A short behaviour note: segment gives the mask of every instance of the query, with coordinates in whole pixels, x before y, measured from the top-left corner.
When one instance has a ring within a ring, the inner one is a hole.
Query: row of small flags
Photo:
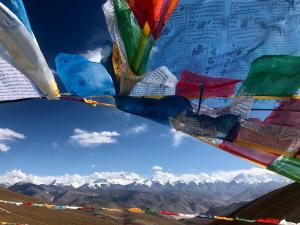
[[[1,222],[0,220],[0,225],[29,225],[27,224],[18,223],[10,222]]]
[[[0,207],[0,212],[10,214],[11,212],[5,209],[1,208]]]
[[[0,225],[29,225],[27,224],[18,223],[10,222],[5,222],[1,221],[3,222],[0,221]],[[0,213],[3,212],[1,213],[11,214],[11,212],[7,210],[0,207]]]
[[[0,225],[29,225],[27,224],[16,223],[8,222],[0,222]]]
[[[44,204],[29,202],[16,202],[12,201],[0,200],[0,203],[13,205],[20,206],[24,206],[39,207],[37,208],[43,207],[56,210],[67,210],[65,209],[73,210],[77,210],[89,212],[105,211],[116,212],[121,212],[126,211],[132,213],[141,214],[145,214],[155,216],[161,215],[173,217],[173,218],[178,220],[181,219],[192,219],[194,218],[212,220],[220,220],[232,222],[234,221],[238,221],[250,223],[258,223],[278,225],[300,225],[300,223],[288,222],[286,220],[282,220],[273,218],[267,218],[249,219],[238,217],[228,217],[216,216],[204,214],[188,214],[178,213],[166,211],[158,211],[147,208],[148,209],[143,210],[139,208],[129,208],[125,210],[110,208],[103,208],[87,207],[67,206],[48,204]],[[7,225],[22,225],[24,224],[6,223],[1,223],[0,221],[0,225],[4,224]]]

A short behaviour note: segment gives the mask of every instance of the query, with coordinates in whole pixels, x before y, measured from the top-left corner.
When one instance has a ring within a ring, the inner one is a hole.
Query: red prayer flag
[[[143,29],[147,22],[149,26],[153,37],[156,40],[159,36],[163,28],[177,5],[179,1],[180,0],[127,0],[127,2],[129,6],[133,12],[141,28]]]
[[[96,209],[93,207],[81,207],[83,208],[79,208],[78,210],[83,211],[91,211]]]
[[[256,150],[277,154],[295,157],[293,156],[297,155],[300,147],[300,129],[292,127],[271,124],[267,124],[257,121],[251,121],[249,120],[241,123],[236,136],[234,143],[238,144],[248,148],[253,148]]]
[[[270,116],[269,116],[265,119],[264,123],[281,125],[286,126],[294,127],[300,129],[300,101],[298,100],[291,100],[287,101],[282,101],[277,109],[272,112]]]
[[[166,211],[160,211],[160,214],[170,216],[178,216],[178,213]]]
[[[280,221],[279,219],[267,218],[263,218],[259,219],[256,219],[256,222],[259,223],[273,224],[277,225],[281,222]]]
[[[200,94],[200,88],[202,84],[204,89],[203,98],[213,97],[229,97],[233,95],[235,91],[235,86],[241,80],[236,80],[225,78],[216,78],[199,75],[193,73],[188,71],[183,71],[180,76],[180,79],[176,87],[176,95],[184,96],[191,99],[194,98],[199,98]]]
[[[32,206],[34,204],[31,202],[25,202],[21,204],[24,206]]]
[[[267,166],[269,165],[275,160],[280,156],[272,153],[254,150],[255,149],[247,148],[242,146],[236,145],[236,144],[224,141],[220,146],[221,149],[232,154],[237,156],[262,165]]]

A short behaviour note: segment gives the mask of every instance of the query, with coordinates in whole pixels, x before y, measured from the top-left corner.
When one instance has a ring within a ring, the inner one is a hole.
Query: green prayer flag
[[[236,217],[235,220],[238,221],[250,223],[255,223],[256,221],[257,220],[252,220],[238,217]]]
[[[280,157],[271,164],[268,168],[270,170],[277,173],[287,177],[298,182],[300,182],[300,160],[295,158],[287,157]]]
[[[239,95],[252,94],[258,96],[266,96],[287,97],[295,95],[300,86],[300,57],[291,56],[285,55],[280,55],[276,56],[263,56],[253,61],[251,67],[249,74],[247,78],[244,82],[239,92]]]
[[[149,56],[153,46],[155,42],[151,36],[149,37],[144,34],[136,20],[133,13],[128,4],[125,0],[114,0],[114,5],[119,31],[120,31],[125,48],[126,53],[129,66],[133,73],[137,75],[141,75],[145,72]]]
[[[147,68],[148,59],[155,42],[152,38],[153,37],[148,37],[144,34],[143,33],[139,41],[138,45],[136,49],[136,53],[134,57],[133,64],[131,67],[132,70],[135,74],[140,75],[145,73]]]
[[[144,213],[148,215],[157,216],[161,214],[159,212],[152,209],[147,208],[144,212],[146,212]]]

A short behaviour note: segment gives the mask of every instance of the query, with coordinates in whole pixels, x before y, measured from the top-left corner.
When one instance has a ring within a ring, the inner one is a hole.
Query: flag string
[[[65,205],[45,204],[29,202],[16,202],[12,201],[0,200],[0,203],[13,205],[21,207],[23,206],[27,206],[40,208],[42,207],[55,210],[76,210],[93,213],[96,213],[100,211],[121,212],[126,212],[140,214],[145,214],[154,216],[158,216],[160,215],[164,216],[168,216],[178,220],[181,219],[193,219],[193,218],[197,219],[218,220],[231,222],[235,221],[239,221],[249,223],[258,223],[278,225],[300,225],[300,223],[288,222],[284,219],[272,218],[261,218],[253,219],[237,217],[230,217],[220,216],[205,214],[191,214],[179,213],[167,211],[159,211],[148,208],[144,210],[139,208],[130,208],[124,209],[110,208],[98,207],[100,208],[92,207],[87,207],[71,206]],[[15,225],[10,223],[9,223],[11,225]],[[1,221],[0,224],[1,225]]]

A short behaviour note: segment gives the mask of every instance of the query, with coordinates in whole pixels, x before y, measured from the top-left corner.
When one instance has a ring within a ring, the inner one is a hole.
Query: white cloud
[[[103,59],[108,58],[110,55],[112,50],[111,46],[107,45],[102,48],[92,49],[94,50],[89,50],[82,54],[82,55],[88,59],[93,62],[98,62],[98,63]]]
[[[18,133],[14,131],[7,128],[6,129],[0,128],[0,141],[11,140],[19,139],[23,139],[25,138],[24,134]]]
[[[120,134],[119,133],[114,131],[112,132],[108,131],[98,132],[89,132],[78,128],[74,130],[74,135],[70,137],[70,140],[75,143],[83,147],[95,147],[103,144],[107,144],[116,143],[117,141],[116,137],[120,136]]]
[[[162,167],[158,166],[154,166],[153,165],[152,170],[157,171],[162,171],[164,169]]]
[[[0,152],[8,152],[10,149],[10,147],[5,144],[1,143],[0,144]]]
[[[172,128],[171,133],[173,136],[173,146],[175,147],[179,146],[182,143],[183,139],[189,137],[188,135],[180,131],[175,131],[177,130],[173,129]]]
[[[0,152],[8,152],[10,150],[10,146],[8,146],[6,142],[9,141],[15,141],[19,139],[25,139],[25,135],[20,133],[18,133],[14,131],[7,128],[6,129],[0,128]]]
[[[134,135],[143,133],[147,131],[148,127],[146,124],[141,124],[143,125],[136,126],[132,128],[129,130],[128,130],[127,134],[129,135],[134,134]]]
[[[97,167],[93,164],[90,166],[93,168]]]
[[[271,181],[275,181],[284,184],[292,183],[290,180],[265,169],[255,168],[244,170],[222,171],[210,172],[212,173],[182,174],[179,175],[163,171],[161,167],[157,167],[152,178],[146,178],[139,175],[139,174],[122,171],[118,172],[96,172],[90,175],[68,174],[61,176],[40,176],[29,174],[27,174],[20,170],[14,170],[7,172],[3,175],[0,175],[0,184],[12,185],[19,182],[29,183],[33,183],[38,185],[43,184],[49,184],[53,183],[61,185],[72,186],[76,188],[88,183],[91,187],[103,184],[109,185],[112,184],[126,185],[136,183],[151,186],[153,182],[158,182],[161,184],[191,183],[193,182],[197,184],[206,183],[224,182],[228,183],[234,181],[238,183],[248,183],[250,184],[267,183]]]

